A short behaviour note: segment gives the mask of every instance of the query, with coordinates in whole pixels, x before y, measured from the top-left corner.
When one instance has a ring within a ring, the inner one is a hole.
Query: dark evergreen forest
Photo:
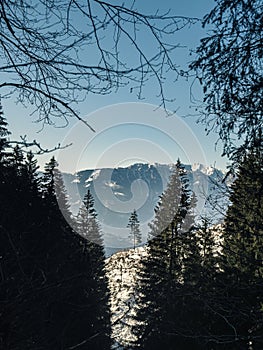
[[[263,349],[263,317],[262,313],[263,291],[263,227],[262,223],[263,211],[263,194],[262,150],[257,146],[246,154],[239,166],[237,176],[231,188],[230,203],[224,222],[220,229],[211,228],[208,218],[204,217],[197,226],[194,216],[195,196],[189,190],[184,170],[178,161],[169,184],[156,209],[156,217],[150,228],[151,239],[148,244],[148,255],[144,262],[137,288],[141,297],[136,317],[134,331],[138,338],[136,347],[142,349],[242,349]],[[182,191],[178,191],[178,181],[181,182]]]
[[[4,350],[39,349],[110,349],[111,339],[110,312],[108,304],[109,293],[104,268],[104,251],[101,242],[101,233],[98,225],[92,199],[88,192],[76,220],[72,217],[61,175],[58,170],[56,161],[53,157],[45,168],[44,174],[39,173],[37,163],[31,151],[25,155],[18,146],[10,147],[6,121],[1,108],[0,113],[0,305],[0,348]],[[76,224],[83,235],[77,234],[74,229]]]

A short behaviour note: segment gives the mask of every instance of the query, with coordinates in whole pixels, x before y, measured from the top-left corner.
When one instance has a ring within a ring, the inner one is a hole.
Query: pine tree
[[[263,271],[262,263],[263,259],[263,224],[262,220],[263,214],[263,162],[262,139],[260,139],[255,147],[248,151],[239,166],[237,177],[231,188],[230,205],[227,211],[224,227],[224,234],[223,253],[221,266],[225,292],[228,296],[226,302],[222,301],[222,309],[226,310],[225,315],[231,322],[235,330],[235,334],[232,333],[233,349],[238,349],[245,348],[250,341],[252,349],[260,349],[263,345],[262,329],[263,325],[263,283],[262,285]],[[231,340],[231,332],[229,337]]]
[[[84,199],[82,205],[79,210],[78,217],[77,215],[78,229],[78,233],[79,233],[88,240],[90,244],[95,244],[101,246],[103,246],[103,241],[98,222],[96,218],[97,214],[94,207],[94,200],[90,191],[89,189],[84,197]]]
[[[134,251],[136,246],[142,242],[142,238],[140,229],[140,225],[137,213],[135,209],[134,210],[129,217],[129,221],[127,227],[131,229],[130,230],[129,237],[132,239],[133,243]]]
[[[77,346],[85,346],[94,349],[110,349],[110,319],[109,314],[107,281],[105,276],[103,247],[94,242],[88,241],[87,236],[79,234],[84,226],[89,228],[91,233],[102,242],[98,225],[95,219],[95,213],[91,206],[91,202],[88,197],[84,202],[89,209],[89,220],[83,216],[78,218],[78,226],[76,231],[76,223],[64,219],[70,215],[68,201],[61,175],[57,169],[57,163],[53,157],[45,168],[42,191],[45,202],[45,208],[47,220],[47,235],[46,239],[47,249],[46,264],[50,282],[59,285],[49,297],[48,305],[45,318],[49,320],[46,332],[49,348],[59,349],[62,343],[65,348]]]
[[[0,197],[0,206],[1,210],[1,203],[4,203],[4,199],[8,197],[7,196],[9,191],[10,182],[9,173],[7,166],[7,159],[6,159],[8,155],[7,149],[9,145],[8,138],[10,134],[9,130],[8,129],[8,124],[4,115],[1,102],[1,98],[0,101]]]
[[[71,228],[74,228],[74,220],[73,216],[71,212],[68,195],[66,189],[63,179],[63,175],[57,167],[55,167],[53,171],[54,175],[54,186],[56,197],[57,202],[60,210],[64,218]]]
[[[197,228],[198,228],[198,234],[201,248],[202,264],[202,277],[207,280],[213,279],[214,274],[218,271],[219,266],[220,252],[221,247],[219,242],[217,242],[220,238],[216,236],[220,234],[217,227],[212,227],[212,220],[205,216],[201,218],[201,221]]]
[[[137,324],[134,331],[138,339],[136,345],[143,349],[174,349],[175,345],[183,349],[193,348],[193,343],[190,336],[189,338],[182,336],[183,329],[180,327],[185,326],[184,311],[183,307],[184,303],[182,291],[183,289],[183,272],[185,259],[184,250],[185,241],[187,232],[191,230],[194,221],[191,212],[191,194],[189,189],[185,171],[179,160],[178,161],[171,176],[167,188],[161,197],[155,212],[155,218],[150,225],[150,239],[148,243],[148,255],[144,263],[138,292],[141,296],[141,309],[138,310],[136,318]]]
[[[37,346],[43,345],[41,338],[41,333],[42,327],[39,304],[35,302],[36,296],[42,286],[43,278],[43,270],[38,269],[40,257],[36,255],[36,246],[40,232],[41,221],[41,217],[35,215],[38,213],[40,197],[38,194],[37,182],[33,185],[36,169],[31,169],[31,178],[29,175],[29,163],[34,161],[25,160],[21,149],[17,146],[12,150],[6,139],[2,143],[1,158],[0,165],[1,169],[0,194],[0,239],[1,273],[0,286],[1,294],[0,298],[3,302],[0,306],[0,348],[7,349],[33,349]],[[2,135],[8,135],[9,131],[4,132],[2,129]],[[8,152],[5,150],[8,146]]]
[[[200,283],[200,276],[202,261],[201,251],[200,238],[198,234],[198,230],[195,224],[195,215],[194,211],[196,207],[196,203],[197,201],[194,193],[189,204],[187,202],[187,213],[186,218],[183,224],[183,231],[182,235],[183,247],[183,275],[184,285],[189,285],[192,287],[194,287]]]
[[[10,133],[7,128],[8,126],[8,124],[5,117],[4,116],[3,110],[1,102],[1,98],[0,101],[0,162],[3,162],[3,160],[5,156],[5,151],[9,144],[8,141],[8,137],[10,134]]]
[[[58,164],[54,157],[52,157],[49,162],[45,165],[44,170],[44,175],[42,180],[43,196],[44,198],[49,199],[55,203],[56,203],[55,199],[56,195],[55,188],[55,169],[57,168]]]
[[[30,151],[25,159],[19,147],[15,147],[14,152],[9,151],[0,161],[1,172],[0,195],[0,314],[0,348],[13,350],[18,349],[52,349],[56,350],[83,346],[94,349],[110,349],[110,321],[108,303],[108,293],[104,271],[98,269],[104,261],[104,254],[98,254],[96,262],[95,248],[91,254],[86,239],[75,233],[64,217],[57,201],[64,203],[63,209],[68,209],[67,196],[61,181],[57,181],[62,179],[56,170],[57,164],[54,158],[46,165],[40,188],[37,163]],[[7,152],[3,146],[1,152]]]
[[[215,237],[215,231],[209,225],[209,219],[203,218],[199,224],[195,223],[185,235],[184,240],[183,283],[181,291],[183,296],[182,301],[183,313],[180,322],[181,326],[184,331],[185,340],[182,346],[197,349],[217,349],[216,345],[218,341],[216,330],[221,320],[219,314],[216,313],[218,296],[218,273],[219,275],[218,263],[219,259],[216,252]],[[187,342],[187,338],[193,339]]]
[[[27,180],[30,193],[31,192],[38,192],[39,187],[40,183],[40,180],[38,172],[39,171],[39,167],[32,151],[29,151],[26,156],[25,164],[24,169],[25,176]]]
[[[94,334],[99,333],[98,342],[95,338],[94,345],[99,349],[106,349],[110,347],[110,334],[111,330],[110,323],[109,298],[108,281],[105,272],[105,260],[102,234],[97,219],[97,214],[94,205],[94,200],[89,189],[84,197],[83,203],[79,210],[77,218],[77,232],[84,238],[83,242],[90,259],[89,266],[92,278],[89,283],[89,298],[92,303],[93,314],[90,317],[90,324],[92,324]]]
[[[8,164],[7,159],[8,154],[7,149],[8,145],[8,137],[10,133],[7,128],[7,123],[2,109],[1,100],[0,103],[0,258],[0,323],[0,349],[9,349],[10,339],[12,335],[12,328],[14,324],[9,316],[15,310],[12,306],[15,298],[18,294],[18,286],[16,286],[18,279],[17,277],[19,274],[17,267],[16,250],[14,249],[13,240],[11,229],[11,222],[15,222],[15,217],[12,205],[12,200],[15,199],[13,188],[14,184],[14,178],[10,177],[10,168],[7,167]],[[11,187],[10,179],[13,182]]]

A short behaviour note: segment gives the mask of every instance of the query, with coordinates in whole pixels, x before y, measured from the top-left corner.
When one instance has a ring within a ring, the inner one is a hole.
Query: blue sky
[[[14,138],[18,139],[20,135],[27,135],[28,139],[35,139],[41,143],[44,148],[52,148],[58,143],[62,144],[73,143],[73,146],[56,153],[62,170],[70,172],[86,168],[117,166],[124,166],[137,162],[157,162],[162,163],[173,162],[179,157],[186,163],[200,162],[224,168],[227,160],[220,157],[221,149],[215,150],[216,134],[206,136],[203,125],[196,124],[196,117],[183,117],[189,113],[193,114],[195,110],[190,108],[190,83],[183,81],[168,84],[169,95],[176,99],[170,107],[177,111],[176,115],[168,117],[160,110],[156,111],[159,101],[156,95],[157,91],[156,87],[151,81],[144,87],[144,101],[138,101],[136,94],[130,93],[130,86],[109,95],[91,95],[78,106],[81,117],[86,119],[97,132],[93,133],[82,124],[72,119],[66,128],[57,128],[47,125],[42,131],[40,124],[34,122],[37,116],[30,116],[31,110],[20,105],[16,105],[13,99],[2,101],[4,111]],[[154,13],[158,8],[162,13],[170,9],[172,14],[202,18],[214,5],[214,0],[186,0],[182,1],[174,0],[147,0],[137,0],[137,8],[147,13]],[[200,39],[205,33],[197,23],[192,28],[183,30],[176,35],[175,40],[188,48],[178,50],[175,57],[175,61],[185,66],[190,60],[189,49],[197,46]],[[52,156],[48,154],[38,158],[41,166]],[[196,98],[202,98],[197,85],[194,91]],[[123,50],[130,50],[124,44]],[[144,46],[147,50],[147,41]]]

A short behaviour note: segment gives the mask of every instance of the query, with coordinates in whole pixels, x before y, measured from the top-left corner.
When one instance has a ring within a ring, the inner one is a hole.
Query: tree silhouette
[[[140,229],[140,225],[137,213],[135,209],[134,210],[129,217],[129,221],[127,227],[130,228],[129,236],[133,241],[133,243],[134,251],[136,246],[142,242],[142,238]]]
[[[94,346],[96,346],[100,349],[108,349],[110,346],[110,336],[111,330],[110,321],[109,298],[108,281],[105,272],[105,261],[103,241],[102,234],[96,218],[97,214],[94,205],[94,200],[91,194],[90,190],[88,190],[83,200],[83,204],[80,208],[76,221],[77,221],[76,225],[77,231],[84,239],[84,246],[88,253],[89,257],[89,269],[91,274],[91,278],[89,282],[90,299],[93,303],[92,307],[93,313],[90,317],[90,324],[93,324],[95,338],[94,341]]]
[[[8,137],[10,134],[10,133],[7,128],[8,125],[5,117],[4,116],[1,100],[0,98],[0,158],[1,156],[0,161],[3,162],[3,159],[5,155],[5,152],[4,152],[8,145]]]
[[[150,230],[147,255],[143,263],[143,267],[139,281],[138,292],[140,296],[139,307],[136,311],[134,332],[138,339],[135,345],[143,349],[173,349],[175,345],[179,348],[189,349],[198,348],[192,333],[189,333],[187,323],[191,322],[184,313],[189,314],[185,301],[183,283],[185,277],[190,275],[190,261],[185,258],[190,254],[186,246],[193,242],[192,235],[193,218],[191,213],[195,200],[194,198],[191,206],[191,193],[189,189],[185,171],[179,160],[178,161],[170,178],[166,189],[160,198],[158,205],[155,210],[155,217],[153,221],[149,226]],[[193,258],[193,253],[191,250],[191,258]],[[191,277],[195,274],[191,271]],[[193,268],[194,262],[191,260]],[[195,262],[195,267],[199,262]]]
[[[0,119],[0,139],[1,143],[0,156],[0,340],[0,348],[12,350],[23,349],[61,349],[83,347],[109,350],[111,345],[110,334],[110,316],[108,304],[107,280],[105,276],[103,248],[91,250],[88,246],[86,239],[75,233],[69,222],[64,219],[67,215],[71,218],[66,194],[61,175],[57,168],[57,163],[54,157],[45,167],[44,174],[39,175],[37,163],[31,151],[25,156],[18,145],[12,149],[7,138],[9,134],[5,120],[1,112]],[[59,203],[65,204],[59,207]]]
[[[262,266],[263,256],[262,245],[263,247],[263,227],[262,223],[263,211],[263,170],[262,165],[263,155],[261,146],[247,152],[239,166],[237,177],[231,188],[230,205],[227,211],[224,227],[223,256],[221,268],[224,272],[223,276],[226,280],[225,287],[228,297],[227,309],[223,304],[222,308],[235,330],[235,337],[236,348],[245,348],[246,344],[250,342],[253,349],[259,349],[263,346],[262,327],[262,322],[263,316],[262,312],[263,298],[262,287],[263,270]]]

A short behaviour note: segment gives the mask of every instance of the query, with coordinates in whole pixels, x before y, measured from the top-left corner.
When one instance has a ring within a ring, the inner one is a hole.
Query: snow
[[[139,281],[140,275],[140,270],[142,266],[142,259],[147,258],[147,246],[143,246],[118,252],[114,254],[106,260],[106,273],[109,281],[110,297],[110,304],[112,315],[111,323],[112,325],[112,329],[113,349],[117,350],[126,349],[130,349],[136,340],[136,336],[132,332],[132,328],[135,324],[134,316],[136,316],[136,311],[141,305],[140,298],[135,288]],[[211,227],[213,231],[214,240],[215,244],[214,249],[214,255],[217,256],[221,253],[223,236],[223,226],[219,224]]]
[[[98,169],[94,171],[91,175],[91,176],[93,179],[94,180],[98,178],[101,172],[101,169]]]
[[[114,192],[115,195],[121,196],[125,196],[126,195],[121,192]]]
[[[144,247],[137,247],[137,248],[119,252],[114,254],[106,260],[106,270],[109,281],[109,285],[111,296],[110,302],[112,314],[112,335],[114,343],[114,349],[122,350],[122,346],[127,346],[136,340],[135,335],[131,332],[131,328],[135,321],[133,319],[136,312],[137,294],[136,296],[135,286],[138,280],[139,273],[138,272],[141,267],[141,259],[147,255],[147,249]]]
[[[118,189],[122,187],[119,185],[114,181],[115,182],[106,182],[105,185],[109,187],[114,189]]]
[[[85,188],[89,188],[92,182],[99,177],[101,170],[102,169],[98,169],[98,170],[93,171],[89,178],[85,180]]]
[[[214,173],[215,169],[214,167],[210,166],[206,166],[200,163],[193,163],[191,167],[193,172],[198,171],[198,170],[204,174],[208,176],[210,176]]]
[[[101,169],[96,169],[98,170],[94,170],[88,179],[85,180],[85,183],[88,183],[93,181],[98,178],[101,172]]]

